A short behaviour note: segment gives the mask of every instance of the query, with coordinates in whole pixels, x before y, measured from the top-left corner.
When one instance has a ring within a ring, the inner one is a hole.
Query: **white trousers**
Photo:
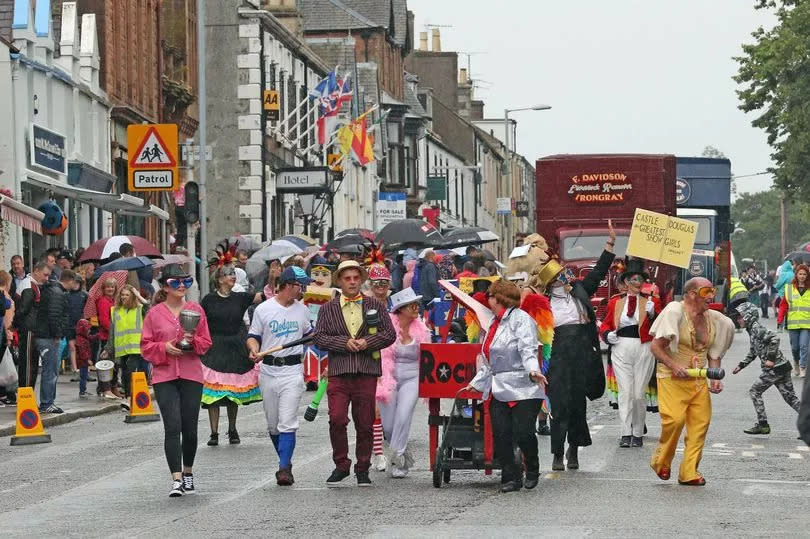
[[[398,456],[402,456],[406,449],[413,416],[418,397],[418,381],[419,367],[417,362],[410,363],[396,363],[395,377],[398,382],[387,404],[379,402],[380,415],[383,427],[384,436],[393,452]]]
[[[270,435],[275,435],[281,432],[295,432],[299,428],[298,409],[305,386],[300,370],[288,374],[272,375],[267,373],[262,369],[259,376],[259,384],[262,395],[264,410]]]
[[[646,408],[646,390],[655,366],[654,358],[650,350],[650,343],[642,343],[639,338],[619,337],[619,342],[611,348],[611,357],[618,387],[618,408],[621,431],[621,436],[643,436]]]

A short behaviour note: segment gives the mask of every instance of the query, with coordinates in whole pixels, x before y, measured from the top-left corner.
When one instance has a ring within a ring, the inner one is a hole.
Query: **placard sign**
[[[380,229],[391,222],[406,219],[406,193],[401,190],[396,192],[380,192],[378,198],[376,210],[377,222],[377,228]]]
[[[692,221],[638,208],[635,213],[626,252],[629,255],[682,268],[688,269],[697,232],[697,224]]]
[[[452,398],[472,380],[476,373],[476,358],[481,350],[481,344],[458,343],[460,344],[420,344],[419,374],[419,397],[428,398]]]

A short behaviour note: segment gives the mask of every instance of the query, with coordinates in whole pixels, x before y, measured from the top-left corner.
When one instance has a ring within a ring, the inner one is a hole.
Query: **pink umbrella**
[[[104,272],[97,281],[93,285],[89,291],[83,314],[85,318],[90,318],[98,315],[96,304],[97,299],[103,295],[103,284],[107,279],[112,278],[116,280],[116,289],[120,289],[127,281],[129,271],[123,270]]]
[[[117,253],[122,245],[128,243],[132,245],[136,256],[146,256],[152,258],[162,258],[160,251],[151,243],[147,240],[139,236],[129,235],[128,236],[120,235],[100,239],[88,246],[82,255],[79,261],[80,263],[88,261],[101,261],[110,257],[113,253]]]

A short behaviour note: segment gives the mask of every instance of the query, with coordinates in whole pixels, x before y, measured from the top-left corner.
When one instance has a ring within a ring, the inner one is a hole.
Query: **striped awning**
[[[14,199],[4,195],[0,195],[0,216],[4,220],[15,224],[38,234],[42,235],[42,231],[41,222],[44,217],[43,213]]]

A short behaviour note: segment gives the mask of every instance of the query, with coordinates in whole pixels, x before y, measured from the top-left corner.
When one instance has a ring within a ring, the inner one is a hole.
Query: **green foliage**
[[[752,121],[752,125],[765,130],[775,166],[770,170],[774,175],[775,185],[790,193],[795,193],[805,200],[810,200],[810,54],[810,0],[757,0],[755,7],[759,9],[774,9],[778,21],[773,29],[766,31],[761,27],[752,33],[755,43],[742,45],[744,56],[734,57],[740,67],[734,80],[742,86],[737,92],[740,102],[739,108],[746,112],[760,112],[759,116]]]
[[[731,209],[731,219],[737,227],[746,230],[732,235],[732,249],[738,261],[744,258],[753,258],[759,260],[767,259],[769,267],[773,268],[782,261],[780,234],[780,193],[777,189],[755,193],[743,193],[733,203]],[[802,202],[787,202],[787,247],[790,252],[799,244],[810,241],[810,204]]]

